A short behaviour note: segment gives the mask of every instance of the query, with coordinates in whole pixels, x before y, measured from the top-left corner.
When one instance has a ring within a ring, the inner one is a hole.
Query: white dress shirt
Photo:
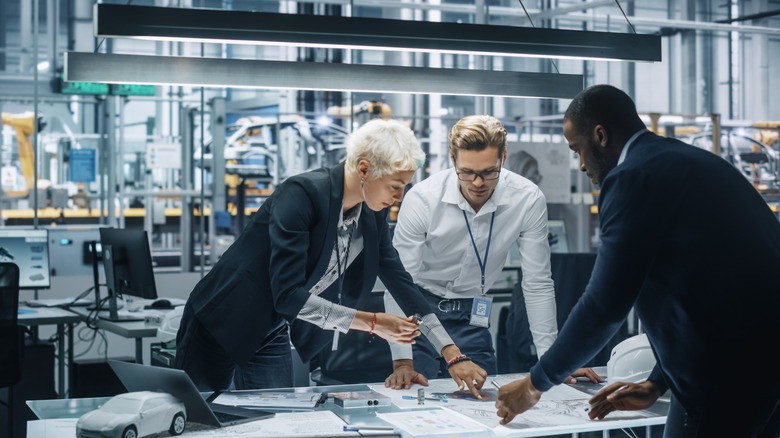
[[[546,200],[539,188],[529,180],[504,168],[501,172],[493,194],[476,214],[460,192],[458,179],[454,169],[450,168],[435,174],[412,187],[403,200],[394,232],[393,243],[405,267],[416,283],[432,293],[443,298],[472,298],[481,294],[481,271],[463,214],[468,218],[473,236],[483,262],[490,228],[491,216],[495,211],[495,218],[485,274],[485,288],[486,292],[501,276],[511,245],[517,242],[522,272],[522,286],[531,332],[539,358],[550,347],[557,335],[557,326],[554,288],[550,270]],[[394,360],[412,358],[411,346],[390,344]],[[400,308],[386,292],[385,301],[388,312],[400,313]]]

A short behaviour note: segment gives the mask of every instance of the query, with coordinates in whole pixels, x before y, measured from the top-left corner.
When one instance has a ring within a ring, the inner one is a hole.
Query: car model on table
[[[78,438],[106,438],[110,437],[125,438],[138,438],[167,431],[172,435],[180,435],[184,431],[186,419],[186,409],[184,403],[175,397],[167,393],[148,391],[139,391],[116,395],[99,408],[85,414],[78,419],[76,426],[76,434]]]

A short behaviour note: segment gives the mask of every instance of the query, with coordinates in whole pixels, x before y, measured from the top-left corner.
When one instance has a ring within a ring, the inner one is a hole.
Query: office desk
[[[92,322],[95,327],[115,334],[125,338],[135,340],[135,355],[137,363],[143,363],[143,338],[151,338],[157,336],[158,325],[154,324],[148,324],[143,321],[112,321],[96,318]],[[82,320],[86,320],[88,317],[95,316],[90,314],[90,311],[82,308],[77,308],[72,310],[79,315]],[[156,313],[158,316],[162,316],[166,311],[157,310],[153,312],[148,312],[144,314]],[[101,315],[108,313],[105,311],[101,311]]]
[[[608,436],[609,430],[664,425],[668,408],[667,403],[659,402],[650,410],[642,412],[644,416],[627,414],[622,418],[615,418],[598,421],[582,420],[583,412],[571,413],[575,403],[579,406],[587,402],[588,394],[597,390],[601,386],[588,383],[579,383],[564,389],[569,390],[575,387],[585,393],[584,399],[577,402],[546,400],[547,407],[538,407],[549,411],[549,404],[558,404],[563,408],[548,415],[561,415],[555,424],[539,424],[537,420],[529,420],[531,411],[516,418],[509,427],[499,426],[495,428],[486,425],[498,422],[493,401],[481,403],[482,409],[487,413],[477,425],[483,427],[479,431],[451,433],[447,436],[470,437],[500,436],[521,437],[544,436],[567,434],[575,436],[580,433],[595,431],[605,431],[603,435]],[[68,428],[75,428],[75,420],[85,413],[98,407],[108,399],[108,397],[63,400],[27,401],[28,406],[39,418],[52,420],[49,422],[28,422],[28,437],[44,438],[65,435],[55,435],[68,433]],[[325,403],[313,410],[330,410],[349,425],[390,426],[379,416],[404,414],[436,416],[454,415],[448,410],[440,410],[447,405],[436,401],[427,401],[419,407],[414,400],[411,406],[399,403],[388,406],[357,408],[341,408],[329,397]],[[343,385],[256,391],[260,393],[269,391],[329,393],[333,392],[364,391],[382,384],[367,385]],[[239,432],[232,428],[221,429],[203,428],[196,424],[188,423],[183,436],[240,436]],[[455,383],[448,379],[431,380],[431,388],[442,384],[452,391],[456,390]],[[320,432],[304,435],[286,435],[291,436],[360,436],[357,432],[338,434]],[[405,438],[415,436],[394,425],[396,432]],[[246,436],[272,436],[267,434],[249,431]],[[518,375],[496,376],[507,382]],[[306,416],[313,413],[301,412],[299,421],[306,422]],[[469,409],[458,409],[461,414]],[[248,430],[244,424],[240,430]],[[416,393],[416,386],[410,392]],[[400,398],[401,391],[396,391]]]
[[[82,317],[68,310],[55,307],[47,307],[31,308],[24,306],[19,306],[20,312],[18,316],[18,324],[31,327],[36,327],[42,325],[57,325],[57,340],[58,386],[57,394],[61,398],[65,398],[66,394],[65,385],[65,363],[70,364],[73,360],[73,325],[82,321]],[[67,337],[68,341],[67,350],[65,347],[65,328],[66,324],[69,328]]]

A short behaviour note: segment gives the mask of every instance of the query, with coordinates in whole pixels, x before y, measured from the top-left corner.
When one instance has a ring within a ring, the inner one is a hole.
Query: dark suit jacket
[[[728,409],[728,400],[780,400],[780,393],[773,355],[780,337],[777,313],[780,309],[780,282],[776,273],[780,264],[780,223],[747,179],[722,158],[684,143],[646,132],[630,147],[625,161],[612,170],[603,182],[598,206],[602,242],[589,284],[559,334],[559,338],[531,371],[533,384],[543,391],[560,382],[606,344],[634,306],[658,361],[655,377],[661,375],[689,414],[718,411],[717,403]],[[753,380],[737,384],[727,382],[739,376]]]
[[[344,181],[344,164],[330,168],[318,169],[289,178],[276,189],[274,194],[266,200],[239,237],[207,275],[195,287],[188,301],[199,321],[238,364],[244,364],[259,348],[270,331],[286,320],[292,323],[310,295],[309,290],[324,275],[336,241],[339,216],[342,205]],[[405,271],[391,242],[387,222],[387,211],[374,212],[364,205],[360,218],[364,249],[344,274],[342,304],[353,307],[360,297],[369,294],[378,276],[407,314],[427,314],[433,312],[425,301],[416,299],[418,292],[409,274]],[[332,334],[301,320],[293,324],[292,340],[303,360],[308,361],[332,338]],[[336,302],[338,281],[320,295]]]

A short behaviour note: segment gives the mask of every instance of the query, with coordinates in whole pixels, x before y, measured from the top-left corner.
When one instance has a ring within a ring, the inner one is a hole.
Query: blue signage
[[[96,149],[85,148],[83,149],[71,149],[69,153],[69,171],[68,180],[72,182],[85,183],[94,182],[96,178]]]

